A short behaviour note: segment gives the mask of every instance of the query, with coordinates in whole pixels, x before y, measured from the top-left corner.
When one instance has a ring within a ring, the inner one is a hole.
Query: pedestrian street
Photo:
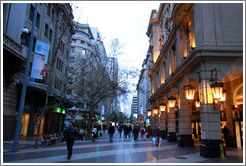
[[[71,159],[67,161],[67,150],[66,144],[67,143],[63,142],[45,147],[41,147],[37,149],[32,148],[22,149],[16,152],[12,152],[5,149],[3,155],[3,163],[11,163],[15,164],[20,163],[204,163],[213,163],[243,162],[243,151],[227,151],[227,157],[224,161],[219,158],[205,158],[200,156],[199,150],[199,146],[182,148],[178,147],[176,143],[171,143],[164,140],[160,146],[156,146],[152,144],[152,139],[150,138],[146,140],[139,140],[134,142],[132,138],[120,138],[118,134],[114,134],[114,142],[110,143],[108,135],[105,132],[102,137],[99,137],[94,143],[90,140],[80,141],[75,141],[73,148],[73,153]]]

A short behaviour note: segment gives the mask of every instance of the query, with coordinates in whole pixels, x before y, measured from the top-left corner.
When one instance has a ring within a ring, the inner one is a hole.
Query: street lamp
[[[164,104],[160,104],[160,108],[161,112],[165,112],[166,108],[166,105]]]
[[[154,115],[157,115],[158,113],[158,108],[156,107],[153,108]]]
[[[21,39],[21,43],[22,45],[26,45],[27,47],[28,43],[30,37],[30,33],[29,28],[28,30],[25,26],[22,30]]]
[[[169,107],[173,108],[174,106],[175,108],[176,98],[172,96],[168,98],[168,103]]]
[[[150,108],[147,112],[148,117],[150,117],[152,112],[152,110]]]
[[[223,84],[222,83],[218,83],[217,81],[215,82],[214,82],[210,85],[212,92],[214,100],[219,101],[220,101],[220,100],[222,97],[223,88]]]
[[[197,100],[195,100],[195,104],[197,108],[200,107],[200,102],[197,98]]]
[[[189,85],[185,86],[184,85],[184,89],[186,100],[190,101],[194,99],[195,89],[190,83]]]
[[[223,89],[222,97],[220,98],[220,102],[225,102],[226,98],[226,93]]]

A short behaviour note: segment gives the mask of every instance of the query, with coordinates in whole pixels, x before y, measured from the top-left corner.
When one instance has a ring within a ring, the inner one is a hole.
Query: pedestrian
[[[112,127],[112,123],[110,123],[108,130],[108,131],[110,142],[113,142],[113,136],[115,132],[115,130],[113,126]]]
[[[121,124],[118,130],[120,137],[121,139],[122,133],[123,126]]]
[[[127,131],[128,129],[128,133],[129,139],[131,137],[132,129],[131,125],[128,125]]]
[[[124,125],[123,130],[124,128],[124,138],[127,138],[128,133],[128,129],[127,125]]]
[[[155,129],[156,142],[156,146],[158,146],[160,142],[160,131],[158,127]]]
[[[144,125],[141,129],[141,136],[142,140],[145,140],[146,136],[146,131]]]
[[[97,132],[97,127],[95,127],[97,126],[93,127],[92,134],[92,140],[94,143],[96,138]]]
[[[67,154],[67,158],[69,161],[72,155],[72,149],[74,144],[74,140],[76,136],[76,128],[75,130],[74,125],[71,121],[69,124],[69,127],[65,129],[64,133],[63,133],[66,140],[68,155]]]
[[[134,137],[134,142],[137,140],[139,131],[136,125],[135,124],[133,131],[132,130]]]

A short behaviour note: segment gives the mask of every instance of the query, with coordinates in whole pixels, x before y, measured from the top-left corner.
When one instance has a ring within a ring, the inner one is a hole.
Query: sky
[[[118,38],[120,42],[125,45],[122,49],[123,54],[118,56],[118,62],[120,68],[134,69],[139,69],[139,74],[142,67],[142,64],[146,56],[149,44],[149,39],[146,34],[148,26],[151,13],[152,10],[158,10],[161,1],[76,1],[73,3],[71,3],[73,10],[74,20],[81,23],[88,23],[90,27],[94,27],[98,29],[101,34],[106,50],[109,50],[109,44],[111,39]],[[137,94],[130,94],[127,103],[121,103],[121,111],[130,113],[130,108],[133,95]],[[131,82],[137,84],[139,76],[138,76]],[[137,89],[134,86],[130,89]]]

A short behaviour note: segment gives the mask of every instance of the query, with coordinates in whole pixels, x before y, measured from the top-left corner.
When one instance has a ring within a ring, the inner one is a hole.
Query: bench
[[[55,136],[58,142],[61,142],[65,140],[65,139],[62,132],[58,132],[54,134],[56,135]]]
[[[41,142],[43,146],[48,146],[48,145],[56,143],[56,140],[58,139],[54,138],[51,134],[43,134],[41,135],[40,136]]]

